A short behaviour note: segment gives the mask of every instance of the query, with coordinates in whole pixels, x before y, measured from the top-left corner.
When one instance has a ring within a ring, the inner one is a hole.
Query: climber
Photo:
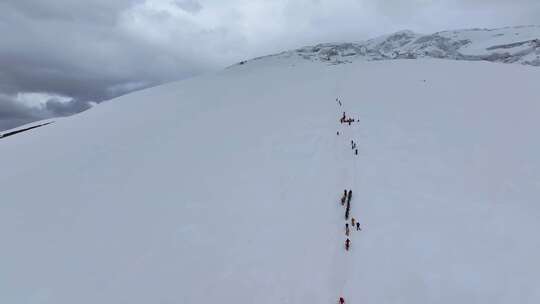
[[[339,300],[339,304],[345,304],[345,301],[343,297],[340,297]]]
[[[355,149],[355,155],[358,155],[358,149]]]
[[[356,221],[354,217],[351,218],[351,223],[353,227],[357,224],[355,224]]]
[[[345,228],[346,234],[346,236],[349,236],[350,232],[349,225],[350,224],[346,223],[346,228],[345,226],[346,230]]]
[[[356,229],[357,231],[361,231],[360,225],[359,222],[356,222]]]
[[[351,241],[347,238],[345,242],[345,247],[348,252],[349,250]]]
[[[350,205],[350,202],[352,198],[352,190],[349,190],[348,193],[347,201]]]

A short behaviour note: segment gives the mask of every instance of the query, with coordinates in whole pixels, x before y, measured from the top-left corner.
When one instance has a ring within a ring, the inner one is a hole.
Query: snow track
[[[355,198],[357,194],[355,190],[357,185],[358,155],[354,155],[351,143],[358,143],[354,136],[358,127],[358,123],[355,117],[355,122],[349,124],[342,121],[339,123],[336,134],[335,155],[335,161],[337,169],[337,179],[342,187],[344,189],[353,191],[350,207],[351,212],[349,218],[345,220],[342,219],[338,225],[342,227],[339,232],[340,238],[338,238],[339,250],[335,253],[338,260],[336,263],[336,273],[338,285],[339,296],[344,297],[347,303],[354,303],[354,299],[350,295],[354,293],[350,291],[349,281],[351,269],[356,269],[357,260],[350,254],[354,249],[356,241],[361,239],[360,231],[356,231],[356,227],[350,224],[350,234],[345,236],[345,223],[350,223],[352,218],[359,219],[355,211],[360,209],[357,205]],[[347,113],[347,102],[338,98],[336,99],[338,112],[337,110],[335,117],[342,117],[343,113]],[[344,243],[346,239],[350,239],[352,244],[350,249],[344,250]],[[344,210],[344,206],[339,205],[338,215],[343,216]]]

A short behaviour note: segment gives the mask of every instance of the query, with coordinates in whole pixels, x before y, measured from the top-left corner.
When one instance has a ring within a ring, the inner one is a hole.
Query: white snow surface
[[[288,61],[270,58],[210,75],[129,94],[53,124],[0,140],[0,155],[3,161],[0,177],[0,303],[92,304],[123,303],[271,303],[312,304],[335,303],[341,295],[348,303],[540,303],[540,159],[538,82],[540,70],[528,66],[428,59],[358,62],[345,65],[329,65],[292,58]],[[344,211],[338,200],[344,188],[353,189],[352,215],[362,223],[362,232],[353,231],[351,252],[344,251]],[[342,110],[361,121],[348,126],[338,123]],[[350,139],[358,142],[359,156],[354,156],[350,148]]]

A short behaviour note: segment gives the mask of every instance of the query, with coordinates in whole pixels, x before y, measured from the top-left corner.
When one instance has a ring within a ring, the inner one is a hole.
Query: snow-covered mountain
[[[271,57],[284,58],[297,57],[312,61],[320,61],[332,64],[349,63],[356,60],[378,60],[399,59],[434,58],[460,60],[485,61],[507,63],[518,63],[526,65],[540,66],[540,26],[521,26],[496,29],[480,29],[445,31],[427,35],[418,34],[410,31],[403,31],[358,43],[327,43],[314,46],[308,46],[295,50],[269,56]],[[270,57],[266,56],[254,60]]]
[[[57,119],[55,123],[0,139],[0,303],[91,304],[203,303],[334,304],[343,296],[347,304],[366,303],[505,303],[535,304],[540,301],[540,237],[540,159],[538,82],[540,69],[530,66],[430,59],[379,61],[356,60],[349,64],[331,65],[306,60],[295,52],[288,58],[272,56],[213,74],[132,93],[72,117]],[[360,222],[362,231],[350,230],[351,251],[345,251],[345,207],[339,202],[345,188],[353,191],[349,214]],[[342,113],[359,121],[340,124]]]

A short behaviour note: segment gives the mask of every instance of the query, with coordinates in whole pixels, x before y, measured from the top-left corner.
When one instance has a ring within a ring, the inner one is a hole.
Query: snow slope
[[[366,61],[400,59],[433,58],[474,61],[485,61],[505,63],[517,63],[525,65],[540,66],[540,26],[518,26],[495,29],[474,29],[447,31],[426,35],[415,33],[411,31],[401,31],[396,33],[357,43],[327,43],[314,46],[308,46],[295,50],[283,52],[279,54],[257,58],[249,62],[272,57],[283,59],[293,58],[337,64],[350,63],[354,61]]]
[[[268,58],[257,63],[233,67],[217,74],[174,83],[130,94],[50,125],[0,140],[0,155],[3,161],[0,177],[0,303],[45,303],[49,304],[142,303],[335,303],[340,295],[349,303],[538,303],[540,299],[540,237],[540,142],[538,138],[540,107],[537,91],[540,70],[532,67],[430,59],[363,62],[334,66],[298,59]],[[338,202],[344,188],[353,189],[352,215],[361,221],[363,232],[353,231],[351,252],[344,251],[344,209]],[[342,110],[361,121],[348,126],[338,123]],[[359,156],[352,154],[349,140],[358,142]]]

